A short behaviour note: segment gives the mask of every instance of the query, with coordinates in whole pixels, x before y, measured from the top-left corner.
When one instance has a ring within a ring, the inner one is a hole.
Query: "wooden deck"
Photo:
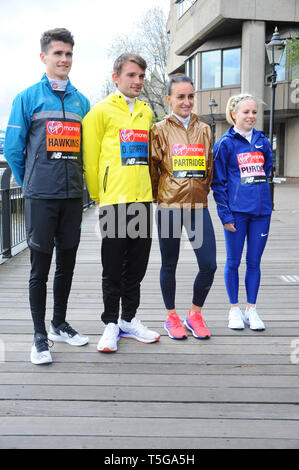
[[[118,352],[110,355],[98,353],[95,348],[104,327],[98,319],[102,310],[99,244],[97,236],[97,218],[94,208],[84,214],[83,230],[69,306],[68,320],[76,329],[90,336],[90,345],[79,348],[57,343],[52,350],[54,362],[47,366],[33,366],[29,360],[32,337],[32,325],[28,304],[29,255],[26,250],[0,266],[0,448],[47,448],[160,449],[299,448],[299,185],[276,187],[276,208],[272,221],[271,234],[263,259],[262,280],[257,307],[268,328],[263,332],[253,332],[249,329],[239,332],[227,329],[228,304],[223,279],[225,254],[222,229],[211,196],[210,206],[217,238],[217,255],[218,267],[214,284],[206,303],[204,315],[212,332],[211,340],[201,341],[189,336],[188,341],[176,342],[168,337],[163,328],[164,314],[159,285],[160,256],[157,239],[154,239],[148,271],[142,287],[142,299],[139,317],[149,326],[162,334],[159,343],[146,345],[127,339],[120,339]],[[190,302],[193,279],[196,270],[194,254],[187,244],[183,242],[177,274],[177,311],[183,319]],[[50,278],[47,320],[51,320],[52,270]],[[244,288],[241,287],[240,299],[245,299]],[[244,278],[244,263],[239,278]]]

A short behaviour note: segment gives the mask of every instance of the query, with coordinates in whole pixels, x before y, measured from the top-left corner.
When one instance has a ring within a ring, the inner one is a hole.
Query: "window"
[[[211,51],[209,52],[202,53],[202,80],[201,87],[202,89],[211,88],[216,88],[221,87],[221,51]]]
[[[231,49],[227,50],[223,50],[223,73],[222,86],[236,85],[240,84],[241,53],[241,49]]]
[[[217,50],[202,53],[201,82],[201,89],[218,88],[225,86],[240,85],[241,55],[241,48],[233,48],[235,49]]]
[[[194,55],[194,56],[187,60],[186,65],[186,74],[192,81],[194,85],[194,89],[197,90],[198,88],[198,54]]]
[[[187,10],[197,1],[195,0],[177,0],[176,2],[178,5],[178,18],[182,17]]]

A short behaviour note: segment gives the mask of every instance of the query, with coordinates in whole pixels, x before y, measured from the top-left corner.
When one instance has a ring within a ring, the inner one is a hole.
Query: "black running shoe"
[[[50,327],[50,331],[48,335],[49,339],[55,342],[65,342],[72,345],[79,346],[86,345],[89,341],[89,337],[81,335],[75,330],[66,322],[64,322],[57,327],[55,327],[51,321]]]

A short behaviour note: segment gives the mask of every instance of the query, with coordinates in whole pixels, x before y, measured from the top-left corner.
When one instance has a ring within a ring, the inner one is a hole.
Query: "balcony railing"
[[[177,0],[178,8],[178,18],[180,18],[184,15],[186,11],[190,9],[191,7],[197,0]]]
[[[0,199],[0,255],[3,258],[10,258],[12,255],[12,249],[20,245],[25,244],[26,240],[24,201],[22,195],[22,190],[20,186],[11,187],[11,172],[10,168],[4,168],[1,180]],[[90,198],[90,196],[85,186],[84,188],[83,201],[83,208],[86,209],[95,203]]]

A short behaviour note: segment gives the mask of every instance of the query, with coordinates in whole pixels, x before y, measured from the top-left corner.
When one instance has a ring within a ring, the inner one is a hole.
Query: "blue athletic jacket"
[[[24,197],[33,198],[51,199],[74,198],[82,197],[83,183],[81,121],[90,109],[89,100],[84,96],[68,81],[66,91],[62,99],[53,90],[45,73],[41,81],[18,94],[14,100],[6,132],[4,154],[16,180],[22,187]]]
[[[231,127],[221,139],[215,144],[213,149],[214,161],[214,175],[212,186],[214,198],[217,204],[217,208],[218,214],[223,224],[235,222],[233,212],[243,212],[255,215],[264,215],[271,214],[272,210],[272,203],[269,185],[267,181],[272,167],[272,153],[270,144],[264,133],[255,129],[253,131],[251,143],[237,132]]]

